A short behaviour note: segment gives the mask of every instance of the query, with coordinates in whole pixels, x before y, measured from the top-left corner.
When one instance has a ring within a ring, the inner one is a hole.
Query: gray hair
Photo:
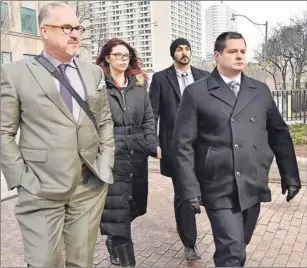
[[[66,3],[62,2],[51,2],[53,3],[49,3],[42,7],[39,13],[38,17],[38,21],[39,25],[40,25],[47,20],[50,16],[50,11],[56,8],[65,8],[69,7]]]

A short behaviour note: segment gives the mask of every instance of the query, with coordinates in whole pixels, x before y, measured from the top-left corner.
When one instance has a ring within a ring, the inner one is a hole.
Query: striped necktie
[[[240,84],[236,81],[230,81],[232,82],[228,83],[228,85],[235,96],[237,97],[240,89]]]

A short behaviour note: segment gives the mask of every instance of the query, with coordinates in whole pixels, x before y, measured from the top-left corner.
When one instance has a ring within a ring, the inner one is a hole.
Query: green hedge
[[[295,123],[297,124],[290,125],[289,128],[294,145],[307,145],[307,124],[299,123]]]

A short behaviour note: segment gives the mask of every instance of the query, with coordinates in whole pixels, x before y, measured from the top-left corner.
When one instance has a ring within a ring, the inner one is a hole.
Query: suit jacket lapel
[[[76,120],[75,119],[67,106],[61,96],[58,89],[57,90],[56,85],[54,79],[48,71],[39,63],[37,61],[33,59],[33,60],[27,63],[27,65],[30,70],[34,76],[42,90],[44,91],[47,96],[68,118],[76,124],[77,124]]]
[[[94,80],[91,68],[86,68],[86,67],[83,62],[82,62],[77,58],[74,59],[74,60],[80,76],[82,82],[83,82],[85,93],[85,101],[88,103],[89,107],[92,107],[94,101],[95,95],[95,87]],[[81,122],[85,115],[86,115],[83,109],[81,107],[79,118],[79,122]]]
[[[170,66],[172,67],[168,68],[167,75],[167,77],[178,98],[179,98],[180,100],[181,96],[180,88],[176,73],[174,66]]]
[[[236,104],[234,108],[233,115],[234,116],[236,115],[243,109],[256,97],[259,92],[256,87],[256,86],[253,81],[242,73],[240,90]]]
[[[227,85],[219,74],[216,68],[215,68],[213,72],[209,75],[208,80],[208,89],[210,94],[219,99],[233,108],[235,107],[236,101],[237,100],[235,96],[231,91],[228,85]]]
[[[191,70],[194,80],[194,81],[198,80],[203,77],[201,74],[201,72],[197,69],[192,66],[191,65]]]

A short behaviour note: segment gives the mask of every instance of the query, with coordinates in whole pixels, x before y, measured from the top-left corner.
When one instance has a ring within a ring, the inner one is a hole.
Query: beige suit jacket
[[[2,66],[1,75],[1,161],[3,173],[10,190],[20,185],[35,195],[52,200],[63,200],[69,198],[75,190],[81,178],[81,167],[84,162],[91,171],[89,180],[99,180],[109,183],[113,183],[112,169],[114,161],[114,147],[113,126],[102,69],[96,65],[83,63],[76,57],[75,62],[84,84],[86,100],[97,121],[99,128],[99,135],[91,121],[81,108],[78,123],[74,118],[57,90],[54,80],[47,70],[34,59],[9,64]],[[14,141],[18,128],[20,128],[20,136],[19,145]]]

